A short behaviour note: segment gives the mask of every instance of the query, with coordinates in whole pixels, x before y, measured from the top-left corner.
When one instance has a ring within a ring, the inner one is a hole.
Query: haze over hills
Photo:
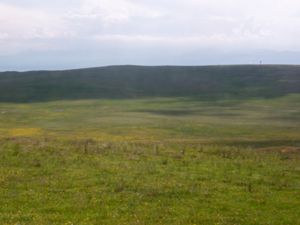
[[[72,70],[56,71],[5,72],[0,73],[0,102],[34,102],[70,99],[124,98],[155,97],[195,97],[205,99],[211,99],[227,97],[249,98],[250,97],[273,97],[280,96],[292,93],[300,93],[300,66],[276,65],[238,65],[234,66],[156,66],[152,67],[146,66],[113,66]]]

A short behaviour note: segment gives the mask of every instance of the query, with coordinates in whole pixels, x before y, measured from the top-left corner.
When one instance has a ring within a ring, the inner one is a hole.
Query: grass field
[[[263,225],[300,224],[300,94],[291,94],[282,97],[237,99],[227,98],[206,101],[191,97],[126,99],[122,100],[84,100],[18,104],[14,103],[0,103],[0,224],[125,224],[131,225],[138,224],[198,224],[209,225],[242,224]]]

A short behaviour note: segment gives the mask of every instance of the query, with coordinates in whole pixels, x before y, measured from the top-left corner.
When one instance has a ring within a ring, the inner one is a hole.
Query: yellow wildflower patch
[[[41,134],[41,129],[39,128],[14,128],[9,130],[9,134],[10,136],[19,137],[23,137],[36,136],[40,134]]]

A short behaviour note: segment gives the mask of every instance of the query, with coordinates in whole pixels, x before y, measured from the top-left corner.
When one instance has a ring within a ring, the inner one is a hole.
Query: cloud
[[[65,28],[63,22],[60,18],[53,14],[48,13],[48,12],[35,9],[25,9],[21,7],[4,4],[0,4],[0,22],[1,34],[5,33],[7,38],[16,39],[16,38],[27,39],[41,37],[49,38],[50,37],[55,37],[61,34],[64,28]]]
[[[49,40],[54,39],[66,37],[71,37],[73,31],[67,29],[66,23],[58,16],[42,10],[18,7],[18,6],[0,3],[0,55],[10,54],[14,54],[25,51],[30,50],[44,50],[49,49],[55,47],[50,44]]]
[[[131,19],[140,17],[147,18],[155,18],[160,16],[160,13],[157,11],[144,6],[142,4],[138,4],[131,2],[127,0],[113,0],[115,1],[107,0],[83,0],[80,5],[78,11],[78,15],[81,15],[91,17],[94,19],[100,18],[103,21],[110,24],[127,22]]]

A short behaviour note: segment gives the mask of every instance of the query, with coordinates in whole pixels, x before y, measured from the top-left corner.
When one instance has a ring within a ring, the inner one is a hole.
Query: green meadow
[[[195,97],[149,97],[134,99],[67,100],[29,103],[0,103],[0,224],[7,225],[15,224],[26,225],[60,224],[155,225],[177,224],[188,225],[234,225],[267,225],[300,224],[300,94],[290,94],[263,98],[254,97],[245,99],[228,97],[207,100]]]

